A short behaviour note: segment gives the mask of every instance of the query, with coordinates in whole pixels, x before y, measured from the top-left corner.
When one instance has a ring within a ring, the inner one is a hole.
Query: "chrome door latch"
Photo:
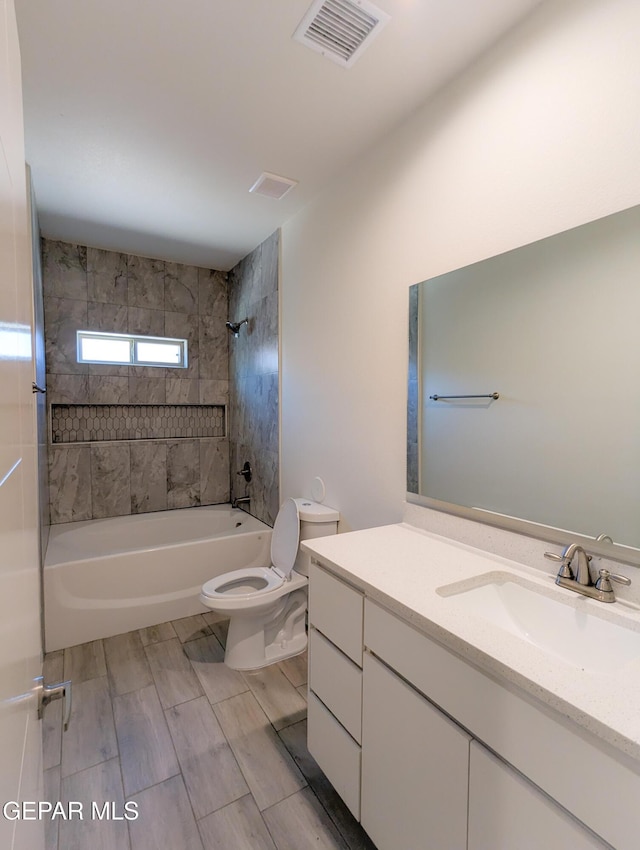
[[[38,719],[42,719],[44,710],[50,702],[60,699],[64,699],[64,731],[68,729],[71,713],[72,702],[71,691],[71,680],[51,685],[45,684],[42,676],[35,678],[35,689],[37,693],[38,701]]]

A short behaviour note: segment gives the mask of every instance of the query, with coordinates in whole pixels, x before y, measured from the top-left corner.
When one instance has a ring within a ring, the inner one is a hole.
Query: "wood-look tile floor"
[[[83,818],[46,822],[46,850],[220,850],[376,850],[306,749],[306,654],[246,675],[226,668],[223,662],[227,624],[211,612],[50,653],[45,660],[45,681],[73,680],[73,713],[68,732],[61,732],[61,703],[52,703],[44,717],[45,798],[52,801],[83,803]],[[125,802],[137,803],[137,820],[100,819],[92,814],[93,802],[102,810],[105,802],[114,803],[114,812],[122,818]]]

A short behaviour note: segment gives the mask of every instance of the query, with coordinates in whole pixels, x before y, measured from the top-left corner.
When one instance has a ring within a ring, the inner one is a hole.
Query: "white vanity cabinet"
[[[491,677],[313,561],[310,574],[310,647],[308,737],[309,750],[379,850],[564,850],[638,850],[640,830],[640,773],[634,763],[617,754],[562,717],[501,680]]]
[[[574,807],[573,811],[618,835],[626,833],[625,844],[614,844],[617,850],[638,848],[632,830],[620,829],[616,819],[596,804],[603,798],[599,782],[608,782],[611,765],[581,739],[531,705],[380,606],[366,600],[364,640],[366,645],[363,709],[363,736],[362,823],[366,830],[368,751],[378,746],[369,730],[369,653],[373,653],[406,680],[402,684],[439,716],[442,737],[445,721],[469,742],[466,762],[442,752],[438,761],[425,762],[425,773],[434,772],[433,782],[449,783],[452,776],[468,796],[468,810],[457,807],[457,819],[464,825],[465,843],[430,842],[431,830],[444,829],[453,812],[443,804],[436,810],[429,829],[424,825],[425,846],[446,850],[462,847],[471,850],[557,850],[590,850],[612,846],[597,839],[591,831],[548,797],[549,793]],[[396,711],[392,722],[399,727],[411,728],[415,747],[421,747],[420,736],[433,733],[411,716]],[[492,754],[480,741],[492,748],[518,769],[542,785],[547,794]],[[405,792],[403,767],[398,761],[395,780],[399,797]],[[378,842],[378,850],[396,850],[397,845],[387,840]],[[408,774],[409,784],[419,781],[417,775]],[[508,809],[511,803],[518,805],[518,815]],[[371,656],[371,662],[380,665],[380,661]],[[616,803],[608,800],[609,810]]]
[[[309,603],[309,685],[307,727],[308,731],[308,749],[355,817],[360,819],[363,614],[364,595],[311,562],[310,568]]]

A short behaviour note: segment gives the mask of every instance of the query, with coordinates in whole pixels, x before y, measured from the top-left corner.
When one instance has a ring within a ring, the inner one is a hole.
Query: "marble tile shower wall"
[[[48,404],[228,404],[229,392],[227,314],[228,310],[227,273],[44,239],[42,245]],[[49,446],[49,472],[51,523],[56,523],[224,502],[229,501],[229,442],[227,436],[203,439],[145,440]],[[82,329],[187,338],[189,346],[188,369],[77,364],[75,332]]]
[[[272,526],[279,508],[279,383],[278,302],[279,235],[277,231],[235,266],[229,274],[229,317],[231,321],[250,320],[240,329],[239,338],[230,338],[230,439],[232,496],[251,496],[250,513]],[[248,459],[254,472],[251,483],[245,484],[244,479],[234,474]]]

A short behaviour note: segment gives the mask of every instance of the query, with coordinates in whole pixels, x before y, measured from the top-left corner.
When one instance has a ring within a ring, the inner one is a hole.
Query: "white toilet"
[[[260,668],[300,653],[306,648],[307,640],[305,621],[307,594],[309,556],[299,550],[299,541],[336,534],[339,515],[338,511],[310,500],[289,498],[282,505],[277,516],[272,534],[271,555],[272,566],[241,569],[225,573],[205,583],[201,590],[200,601],[210,609],[230,618],[224,662],[233,669],[248,670]]]

